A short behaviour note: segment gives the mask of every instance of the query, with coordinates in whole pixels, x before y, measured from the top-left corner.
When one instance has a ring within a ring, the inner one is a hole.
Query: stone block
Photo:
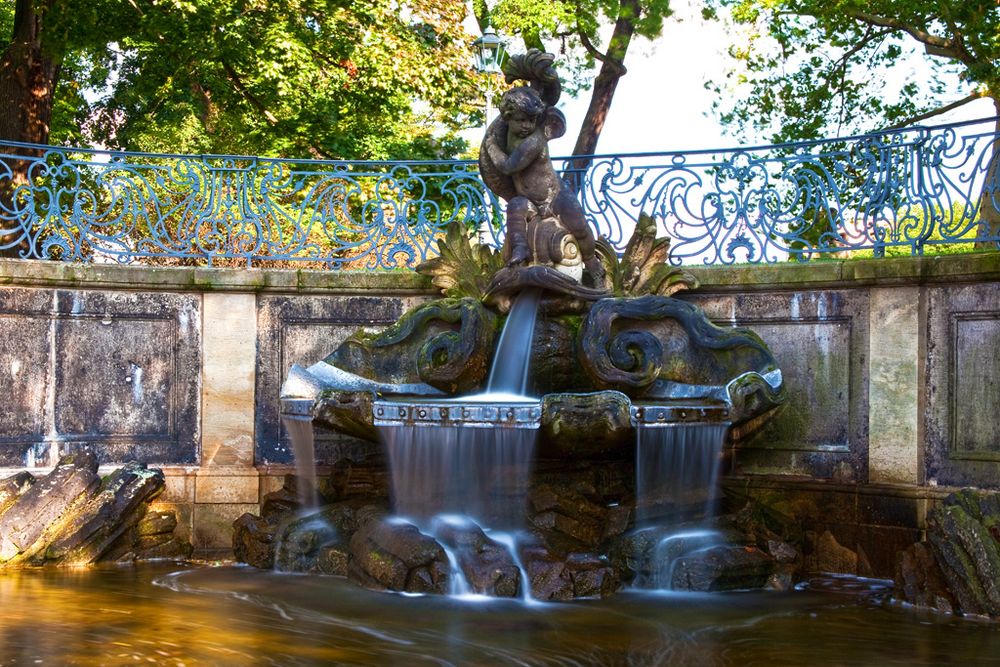
[[[870,371],[869,396],[869,477],[872,482],[917,484],[920,480],[920,416],[922,381],[921,372],[921,296],[919,287],[871,289],[870,298],[870,332],[869,349]]]
[[[178,471],[169,469],[164,469],[164,476],[165,488],[158,500],[168,503],[189,503],[194,502],[195,496],[195,478],[194,474],[185,470]]]
[[[223,475],[199,474],[195,481],[195,502],[199,504],[210,503],[259,503],[260,491],[259,477],[254,469],[251,474],[235,475]]]
[[[203,370],[202,465],[252,465],[254,461],[253,452],[253,423],[248,416],[253,414],[254,402],[256,352],[256,297],[252,294],[213,294],[204,294],[204,359]]]
[[[176,503],[164,502],[158,499],[152,502],[149,509],[150,512],[173,512],[177,522],[177,525],[174,531],[176,536],[183,541],[192,542],[192,537],[194,533],[193,526],[193,505],[190,503]]]
[[[197,504],[193,506],[193,532],[191,541],[196,550],[227,550],[231,552],[233,541],[233,522],[244,513],[252,513],[256,514],[259,510],[259,505],[255,504]]]

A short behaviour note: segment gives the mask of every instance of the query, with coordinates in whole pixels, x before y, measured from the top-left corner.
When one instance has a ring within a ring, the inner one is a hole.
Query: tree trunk
[[[589,106],[583,120],[573,152],[573,156],[586,156],[572,162],[571,174],[565,174],[567,180],[575,189],[579,189],[583,177],[591,162],[589,156],[595,153],[619,80],[627,71],[623,64],[641,9],[638,0],[620,0],[617,20],[606,52],[601,58],[602,66],[595,80]]]
[[[994,137],[992,143],[991,154],[980,195],[978,236],[995,238],[1000,235],[1000,98],[994,96],[993,101],[997,117],[994,127]],[[980,241],[975,244],[976,249],[997,249],[997,241]]]
[[[52,4],[51,0],[37,5],[33,0],[16,0],[13,35],[11,42],[0,56],[0,98],[4,103],[0,110],[0,140],[44,144],[48,142],[54,92],[60,68],[60,59],[45,52],[42,41],[42,19]],[[29,160],[8,157],[0,161],[0,256],[15,256],[30,249],[23,225],[29,223],[16,214],[18,203],[15,192],[17,187],[27,183]],[[9,156],[40,157],[45,150],[36,148],[0,146],[0,153]]]

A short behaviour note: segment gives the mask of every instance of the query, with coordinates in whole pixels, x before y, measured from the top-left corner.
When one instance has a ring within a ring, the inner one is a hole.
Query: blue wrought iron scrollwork
[[[119,263],[293,265],[335,269],[388,269],[411,266],[435,255],[446,226],[455,221],[478,233],[480,241],[499,246],[502,242],[502,203],[484,187],[471,161],[384,162],[293,160],[235,156],[162,155],[98,151],[0,142],[0,249],[19,257]],[[937,246],[986,242],[1000,247],[999,225],[979,224],[983,218],[1000,219],[1000,143],[994,119],[932,127],[920,127],[840,139],[724,150],[578,157],[561,161],[578,190],[589,224],[622,251],[640,212],[649,213],[672,240],[670,262],[712,264],[755,263],[851,254],[921,254]]]
[[[986,219],[1000,220],[1000,142],[995,118],[933,127],[919,127],[838,139],[726,150],[596,156],[580,179],[583,205],[592,226],[621,249],[640,211],[655,217],[663,234],[672,237],[670,263],[730,264],[806,260],[827,256],[906,254],[919,255],[936,246],[970,247],[975,241],[1000,247],[1000,225],[979,224]]]

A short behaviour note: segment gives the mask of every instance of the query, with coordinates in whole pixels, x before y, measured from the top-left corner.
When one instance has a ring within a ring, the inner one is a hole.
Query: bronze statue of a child
[[[595,240],[579,202],[554,169],[548,152],[548,140],[562,135],[565,131],[565,119],[561,112],[546,103],[533,87],[522,86],[506,91],[499,105],[500,116],[489,127],[481,149],[480,161],[482,176],[492,190],[507,200],[507,263],[512,266],[525,263],[531,259],[527,238],[527,226],[536,220],[553,217],[573,235],[579,245],[584,264],[595,284],[602,284],[604,275],[603,266],[595,253]]]

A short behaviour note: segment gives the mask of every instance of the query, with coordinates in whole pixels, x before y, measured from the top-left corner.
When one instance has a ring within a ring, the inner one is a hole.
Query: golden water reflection
[[[158,565],[142,567],[20,571],[0,574],[0,664],[87,665],[518,665],[885,665],[1000,664],[1000,632],[993,625],[881,606],[841,585],[827,591],[709,595],[623,594],[613,600],[527,606],[511,601],[474,602],[432,597],[415,598],[369,592],[338,578],[283,575],[242,567]]]

